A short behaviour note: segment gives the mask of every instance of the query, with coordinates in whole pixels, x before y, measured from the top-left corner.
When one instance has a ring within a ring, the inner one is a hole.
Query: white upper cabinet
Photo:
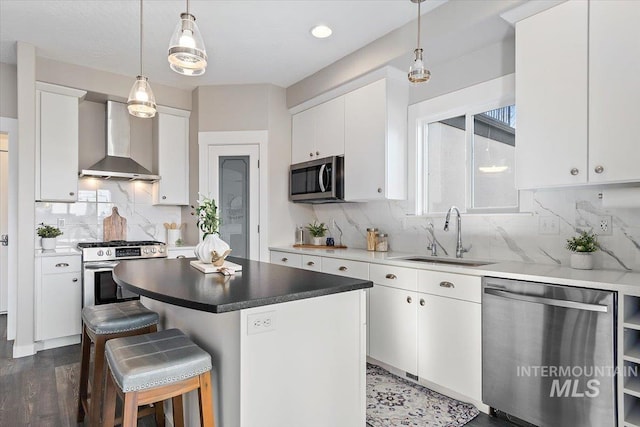
[[[294,115],[292,119],[292,164],[333,156],[344,155],[344,129],[345,125],[344,96],[341,96]]]
[[[640,106],[639,102],[640,92],[640,1],[590,1],[589,12],[589,180],[593,182],[615,182],[640,180]]]
[[[519,22],[516,26],[516,93],[518,113],[516,138],[517,184],[518,188],[535,188],[587,184],[640,181],[640,152],[638,140],[640,129],[638,95],[640,91],[640,55],[638,55],[640,35],[640,2],[628,1],[589,1],[571,0]]]
[[[516,27],[516,92],[517,118],[516,145],[516,180],[518,188],[536,188],[560,185],[574,185],[587,183],[587,59],[588,3],[584,1],[569,1],[519,22]]]
[[[156,169],[162,180],[153,184],[153,203],[163,205],[188,205],[189,173],[189,112],[166,107],[159,107],[154,123],[154,148],[156,152],[154,157]]]
[[[76,202],[77,198],[78,178],[79,120],[78,121],[79,102],[87,93],[83,91],[38,82],[36,88],[36,200],[47,201]]]
[[[345,95],[345,201],[361,201],[391,199],[406,199],[407,169],[406,165],[408,88],[406,83],[390,78],[385,78],[366,85]]]

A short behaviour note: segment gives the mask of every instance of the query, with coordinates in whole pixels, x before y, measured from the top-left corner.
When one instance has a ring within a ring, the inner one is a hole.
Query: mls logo
[[[550,397],[584,397],[593,398],[599,396],[599,390],[600,382],[595,379],[588,380],[586,383],[586,389],[580,386],[580,379],[567,379],[563,382],[559,379],[554,379],[551,384]]]

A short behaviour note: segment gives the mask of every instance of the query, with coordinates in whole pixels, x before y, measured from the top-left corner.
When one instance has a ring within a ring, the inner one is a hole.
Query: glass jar
[[[387,252],[388,250],[388,234],[384,233],[377,233],[376,238],[376,249],[374,249],[378,252]]]
[[[375,251],[376,249],[376,237],[378,230],[377,228],[367,228],[367,250],[370,251]]]

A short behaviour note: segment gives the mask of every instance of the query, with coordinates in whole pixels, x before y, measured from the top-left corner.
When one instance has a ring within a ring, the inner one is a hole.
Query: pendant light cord
[[[189,0],[186,0],[186,13],[189,14]]]
[[[420,49],[420,45],[421,25],[421,0],[419,0],[418,3],[418,28],[417,45],[417,49]]]
[[[140,0],[140,75],[144,77],[143,68],[143,0]]]

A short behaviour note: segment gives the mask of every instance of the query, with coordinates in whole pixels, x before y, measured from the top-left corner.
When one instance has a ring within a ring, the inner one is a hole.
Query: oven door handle
[[[94,270],[111,269],[115,268],[118,264],[118,262],[106,262],[102,263],[97,263],[85,264],[84,268],[88,270]]]
[[[563,300],[534,296],[525,295],[498,289],[490,288],[485,288],[484,292],[487,294],[502,298],[553,306],[599,312],[608,312],[608,306],[606,305],[584,303],[568,300]]]

